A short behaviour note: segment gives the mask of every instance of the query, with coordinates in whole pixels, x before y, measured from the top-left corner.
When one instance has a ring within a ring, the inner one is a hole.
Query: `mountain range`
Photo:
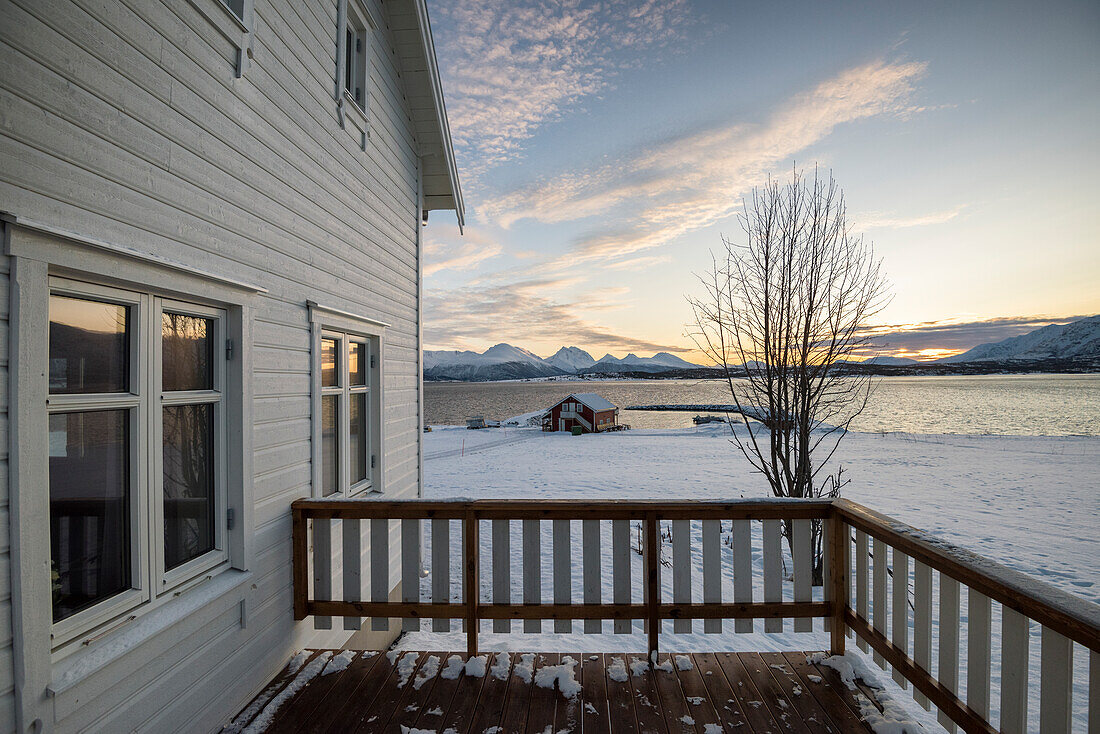
[[[553,355],[545,359],[527,350],[501,342],[482,353],[467,351],[424,350],[424,377],[428,380],[484,381],[592,374],[633,372],[658,373],[676,370],[700,369],[702,367],[662,351],[650,357],[640,357],[632,353],[620,359],[608,354],[597,360],[584,350],[577,347],[562,347]]]
[[[996,342],[979,345],[961,354],[939,360],[940,363],[953,363],[1026,360],[1070,359],[1084,357],[1100,357],[1100,314],[1065,324],[1052,324],[1021,335]]]

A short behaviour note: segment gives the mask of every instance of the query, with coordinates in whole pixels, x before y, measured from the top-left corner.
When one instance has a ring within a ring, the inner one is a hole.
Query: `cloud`
[[[871,327],[866,332],[872,338],[865,354],[902,354],[913,356],[923,352],[932,357],[945,356],[964,351],[980,344],[998,341],[1023,334],[1053,323],[1062,324],[1084,318],[1089,315],[1054,317],[1047,315],[1032,315],[994,318],[968,321],[934,321],[911,324],[896,324]]]
[[[602,301],[592,302],[587,295],[583,301],[570,302],[552,298],[549,294],[572,284],[572,280],[547,278],[531,280],[504,286],[462,288],[433,291],[425,297],[425,340],[429,348],[461,349],[479,348],[503,341],[519,345],[575,345],[603,350],[655,352],[660,351],[683,352],[690,351],[682,346],[662,344],[613,332],[576,315],[582,311],[612,309],[618,304]]]
[[[471,270],[483,263],[502,254],[503,248],[501,244],[467,228],[463,241],[456,241],[447,236],[428,240],[425,244],[426,263],[423,272],[426,277],[445,270],[462,271]]]
[[[927,66],[923,63],[877,60],[848,70],[791,99],[762,124],[731,124],[680,135],[591,170],[568,174],[507,194],[487,203],[483,211],[498,224],[507,227],[525,218],[551,224],[599,216],[603,227],[583,235],[556,265],[567,266],[583,261],[620,258],[665,244],[684,233],[714,224],[738,211],[742,196],[788,160],[825,138],[840,124],[883,115],[906,116],[916,109],[908,102]]]
[[[691,15],[686,0],[470,0],[432,4],[438,27],[448,27],[452,32],[441,34],[438,49],[448,97],[448,118],[464,174],[475,175],[498,163],[522,156],[523,143],[543,125],[562,116],[582,100],[605,90],[616,71],[637,61],[623,51],[661,48],[680,37]]]
[[[921,226],[940,224],[953,220],[965,209],[965,205],[961,205],[952,209],[928,214],[903,217],[881,212],[867,212],[854,218],[853,224],[856,229],[863,230],[880,228],[887,229],[897,229]]]

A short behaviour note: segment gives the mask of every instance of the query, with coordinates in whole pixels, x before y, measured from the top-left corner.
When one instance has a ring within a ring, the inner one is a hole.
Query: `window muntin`
[[[215,346],[224,341],[225,317],[221,310],[57,278],[50,279],[50,396],[48,401],[51,580],[55,648],[226,561],[225,508],[224,352]]]
[[[321,453],[321,496],[327,496],[338,493],[355,494],[372,489],[371,423],[370,342],[366,337],[325,331],[321,339]]]

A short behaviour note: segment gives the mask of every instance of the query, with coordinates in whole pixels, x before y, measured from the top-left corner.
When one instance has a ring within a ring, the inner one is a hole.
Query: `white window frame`
[[[52,275],[48,281],[49,294],[128,306],[129,392],[106,394],[58,394],[47,397],[47,414],[128,409],[131,522],[131,588],[55,623],[51,627],[52,650],[55,654],[105,623],[174,594],[179,586],[195,581],[226,563],[228,557],[227,526],[227,447],[225,423],[225,335],[226,312],[221,309],[159,297],[149,293],[121,289]],[[212,518],[215,548],[170,570],[165,569],[164,553],[163,470],[163,407],[201,403],[214,406],[213,426],[215,514]],[[163,393],[161,319],[165,311],[212,319],[214,323],[213,344],[213,389]]]
[[[312,431],[312,496],[337,498],[384,492],[384,428],[382,419],[385,395],[383,387],[383,364],[385,323],[337,309],[309,302],[312,333],[312,392],[311,409]],[[323,450],[322,395],[339,395],[338,435],[340,456],[336,493],[323,495]],[[350,394],[367,392],[367,477],[354,485],[350,483]],[[323,387],[321,383],[321,355],[322,339],[338,339],[338,387]],[[352,341],[366,344],[365,386],[352,388],[349,384],[348,363],[349,345]]]
[[[369,7],[359,0],[338,0],[337,15],[337,62],[335,86],[335,96],[339,125],[351,133],[360,147],[365,151],[370,137],[369,122],[372,42],[375,32],[382,27]],[[361,51],[352,50],[352,69],[348,68],[348,33],[350,29],[353,41],[360,41]],[[357,82],[360,88],[360,99],[355,99],[354,88]],[[352,90],[345,84],[350,70]]]

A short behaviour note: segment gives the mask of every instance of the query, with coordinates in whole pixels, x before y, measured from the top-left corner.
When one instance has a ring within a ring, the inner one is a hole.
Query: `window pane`
[[[213,390],[213,349],[214,319],[164,312],[162,316],[162,387],[165,391],[188,390]]]
[[[208,404],[170,406],[163,409],[163,492],[164,514],[164,555],[165,569],[169,570],[214,549],[215,489],[214,464],[213,406]]]
[[[349,417],[350,443],[350,480],[353,485],[366,478],[368,474],[367,449],[367,393],[351,393],[350,398],[350,413]]]
[[[128,410],[112,410],[49,415],[49,481],[52,603],[54,622],[59,621],[131,587],[131,543]]]
[[[129,346],[128,322],[129,306],[54,295],[50,295],[49,354],[49,390],[51,394],[127,392],[128,388]]]
[[[339,438],[338,434],[339,424],[339,395],[322,396],[322,495],[327,496],[339,491],[338,481],[339,473]]]
[[[323,338],[321,350],[321,371],[322,387],[339,386],[338,377],[339,362],[338,357],[339,341],[335,339]]]
[[[345,89],[349,92],[354,93],[353,81],[354,75],[353,67],[354,61],[354,35],[350,28],[346,30],[345,43],[345,82],[344,80]]]
[[[349,343],[349,384],[354,386],[365,384],[366,351],[366,344],[353,341]]]

